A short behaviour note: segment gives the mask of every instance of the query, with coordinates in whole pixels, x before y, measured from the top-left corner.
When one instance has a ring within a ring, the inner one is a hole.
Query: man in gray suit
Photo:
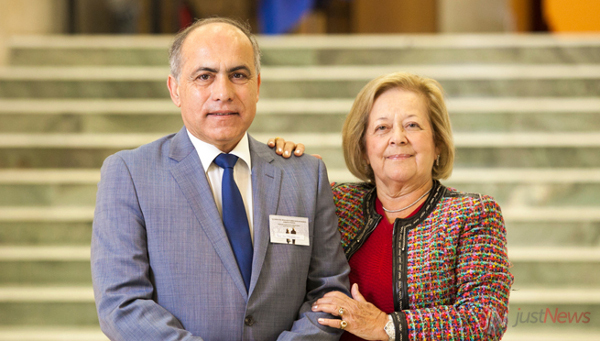
[[[340,330],[322,326],[316,320],[327,315],[310,312],[311,303],[329,291],[338,290],[348,293],[348,266],[341,248],[332,195],[324,164],[316,158],[306,156],[285,160],[275,155],[269,147],[253,139],[246,132],[255,115],[261,81],[258,46],[247,28],[235,22],[218,18],[198,22],[177,37],[171,49],[171,73],[167,82],[172,100],[181,109],[184,126],[179,132],[133,150],[118,152],[105,160],[99,185],[93,229],[91,266],[96,304],[102,331],[114,340],[338,340]],[[285,229],[295,228],[296,244],[287,244]],[[217,160],[231,157],[235,165],[223,166]],[[234,197],[239,198],[236,212],[229,200]]]

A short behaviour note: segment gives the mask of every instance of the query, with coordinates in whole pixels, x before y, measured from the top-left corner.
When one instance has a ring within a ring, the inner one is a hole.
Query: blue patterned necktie
[[[222,214],[224,226],[245,284],[247,291],[249,287],[252,269],[253,249],[247,217],[244,204],[239,190],[234,180],[233,172],[233,168],[238,159],[235,155],[222,153],[217,156],[214,161],[216,165],[224,169],[222,181]]]

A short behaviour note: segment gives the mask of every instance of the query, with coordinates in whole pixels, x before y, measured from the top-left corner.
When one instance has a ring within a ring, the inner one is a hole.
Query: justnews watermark
[[[522,311],[518,307],[517,316],[511,327],[517,327],[522,324],[535,324],[539,323],[544,324],[586,324],[591,322],[591,312],[571,311],[563,311],[558,308],[552,309],[551,308],[541,309],[539,311],[529,312]]]
[[[486,318],[480,324],[480,329],[486,331],[490,335],[495,335],[504,330],[509,326],[514,327],[524,324],[587,324],[591,322],[592,313],[588,311],[564,311],[557,308],[547,308],[534,311],[525,312],[518,308],[515,321],[509,321],[507,313],[503,318],[494,310],[491,310],[486,313]]]

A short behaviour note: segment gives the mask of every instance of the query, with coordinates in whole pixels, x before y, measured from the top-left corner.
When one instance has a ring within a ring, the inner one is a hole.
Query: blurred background
[[[438,79],[445,89],[458,153],[454,173],[444,184],[466,191],[486,193],[495,197],[502,207],[508,232],[509,252],[514,280],[506,340],[600,340],[600,1],[592,0],[93,0],[0,0],[0,340],[106,340],[99,330],[93,299],[89,261],[89,246],[99,168],[106,156],[122,149],[133,148],[180,129],[183,123],[167,92],[168,49],[174,34],[197,18],[221,15],[250,21],[263,51],[261,98],[251,133],[262,142],[275,135],[306,144],[308,153],[322,154],[332,181],[354,181],[342,161],[340,128],[356,94],[371,78],[394,71],[407,71]]]

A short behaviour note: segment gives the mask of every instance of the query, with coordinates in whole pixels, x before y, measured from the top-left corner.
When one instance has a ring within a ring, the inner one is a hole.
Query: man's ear
[[[261,82],[261,74],[259,73],[257,77],[257,96],[256,100],[258,103],[259,97],[260,88]]]
[[[173,102],[177,107],[181,107],[181,102],[179,94],[179,88],[177,80],[171,75],[169,75],[167,81],[167,86],[169,90],[170,96]]]

